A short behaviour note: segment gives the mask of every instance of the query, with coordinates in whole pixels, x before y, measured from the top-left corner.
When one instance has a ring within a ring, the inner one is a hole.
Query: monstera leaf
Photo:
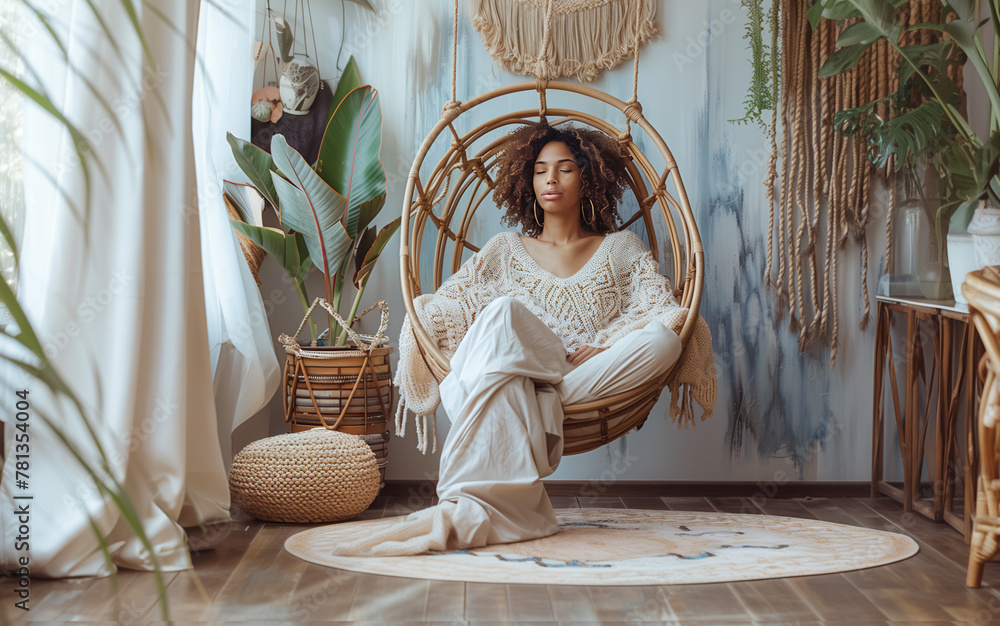
[[[887,38],[897,27],[897,9],[907,0],[817,0],[807,12],[807,16],[813,28],[817,26],[821,18],[836,20],[843,20],[851,18],[863,18],[863,23],[869,24],[871,28]]]
[[[835,116],[834,127],[846,136],[860,133],[867,138],[869,149],[868,155],[870,163],[879,168],[886,166],[891,156],[896,155],[895,166],[896,171],[915,162],[918,156],[935,147],[940,147],[944,140],[946,123],[941,105],[934,100],[924,102],[915,108],[888,119],[882,119],[874,111],[880,101],[838,112]]]
[[[827,59],[819,73],[820,78],[832,76],[849,70],[854,67],[867,49],[873,44],[883,38],[887,39],[894,44],[898,41],[905,27],[897,18],[897,3],[886,0],[818,0],[807,13],[814,29],[818,24],[820,17],[838,20],[861,17],[863,21],[850,26],[842,33],[837,42],[838,49]]]

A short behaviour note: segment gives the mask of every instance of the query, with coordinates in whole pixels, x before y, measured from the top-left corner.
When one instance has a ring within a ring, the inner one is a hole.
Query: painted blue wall
[[[660,37],[641,50],[639,96],[646,117],[669,144],[680,168],[702,232],[708,268],[702,311],[712,331],[720,393],[714,419],[681,431],[670,422],[666,397],[657,404],[642,431],[606,448],[565,459],[553,479],[593,480],[597,486],[609,480],[745,480],[776,482],[789,480],[862,481],[870,476],[873,329],[859,331],[860,310],[859,253],[850,250],[842,256],[840,349],[836,368],[830,369],[826,348],[804,356],[797,351],[797,339],[775,320],[774,302],[763,286],[768,215],[763,183],[769,155],[768,139],[759,127],[734,125],[726,120],[739,118],[751,68],[744,40],[745,16],[737,0],[663,1],[657,19]],[[390,180],[389,200],[379,223],[386,223],[401,203],[406,175],[419,145],[438,119],[451,90],[452,3],[444,0],[380,0],[380,17],[366,16],[348,2],[348,30],[343,59],[353,53],[365,79],[380,90],[385,127],[383,158]],[[458,99],[525,80],[495,68],[473,29],[463,0],[459,30]],[[435,475],[437,456],[420,456],[412,436],[391,441],[388,478],[416,479]],[[404,310],[398,291],[398,263],[393,242],[370,282],[368,294],[387,299],[393,313],[390,335],[398,335]],[[340,9],[313,2],[314,24],[319,39],[324,77],[332,79],[340,36]],[[508,110],[537,107],[537,100],[509,97],[494,101],[456,122],[460,131]],[[603,75],[593,86],[626,100],[631,94],[631,62]],[[283,431],[278,398],[267,415],[263,414],[237,436],[246,440]],[[270,319],[273,335],[295,329],[302,314],[293,297]],[[575,99],[564,104],[622,124],[621,115],[603,104]],[[873,254],[870,287],[873,293],[884,243],[880,224],[869,232]],[[283,284],[274,264],[266,263],[262,273],[264,293]],[[477,227],[483,241],[500,227],[494,217],[485,217]],[[443,439],[448,421],[441,411],[440,435]],[[554,96],[549,96],[548,107],[560,106]]]

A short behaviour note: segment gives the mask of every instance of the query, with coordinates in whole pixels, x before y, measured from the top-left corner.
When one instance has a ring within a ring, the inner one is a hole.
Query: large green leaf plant
[[[821,18],[839,20],[862,18],[842,31],[837,48],[820,70],[820,77],[832,76],[852,69],[867,49],[884,38],[902,59],[899,66],[900,88],[897,93],[880,100],[841,112],[835,118],[836,127],[845,134],[859,134],[869,142],[869,159],[877,166],[884,166],[894,157],[896,169],[908,166],[911,170],[926,161],[938,171],[940,200],[935,221],[940,241],[946,227],[964,231],[981,199],[987,198],[996,206],[1000,206],[1000,92],[998,88],[998,61],[1000,57],[1000,45],[996,37],[991,51],[987,53],[983,43],[983,27],[990,23],[995,32],[1000,32],[1000,0],[986,0],[990,18],[979,22],[977,0],[942,0],[942,23],[903,24],[898,10],[904,0],[817,0],[807,13],[814,28]],[[950,66],[964,62],[966,56],[985,88],[990,104],[990,135],[984,139],[975,133],[960,111],[961,94],[948,72]],[[942,32],[948,36],[935,45],[905,44],[905,33],[924,29]],[[885,119],[877,115],[876,106],[886,100],[890,114]],[[913,92],[920,94],[917,101],[910,100]]]
[[[284,268],[298,291],[303,308],[308,309],[309,303],[304,284],[306,274],[313,265],[323,273],[327,300],[339,314],[348,276],[357,292],[345,321],[353,320],[378,257],[401,224],[398,217],[380,230],[370,225],[384,206],[387,192],[386,174],[381,162],[382,118],[377,89],[361,84],[352,59],[339,84],[333,101],[338,104],[329,117],[316,164],[310,164],[279,134],[272,138],[270,154],[230,134],[229,140],[235,159],[252,185],[278,217],[281,228],[268,228],[243,218],[251,212],[245,207],[240,211],[241,219],[232,221],[234,228],[258,244]],[[329,317],[330,344],[344,345],[348,332]]]

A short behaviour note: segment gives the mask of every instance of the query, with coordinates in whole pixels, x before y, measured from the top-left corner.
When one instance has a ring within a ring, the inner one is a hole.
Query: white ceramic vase
[[[295,115],[304,115],[308,113],[319,91],[320,79],[319,71],[308,55],[296,54],[292,60],[286,64],[279,82],[279,89],[284,113]]]
[[[1000,209],[990,207],[984,199],[976,210],[968,228],[968,232],[972,237],[976,260],[978,265],[977,269],[990,265],[1000,265]]]
[[[957,304],[967,304],[967,301],[961,291],[961,287],[967,273],[979,269],[976,260],[972,235],[968,233],[949,233],[947,237],[948,257],[954,297]]]

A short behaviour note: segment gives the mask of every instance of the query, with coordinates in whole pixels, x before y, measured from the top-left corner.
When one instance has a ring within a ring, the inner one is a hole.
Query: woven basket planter
[[[376,456],[381,478],[379,487],[383,486],[387,460],[388,422],[394,402],[390,357],[392,350],[383,334],[388,325],[388,310],[384,301],[378,302],[359,316],[354,321],[376,307],[381,309],[381,325],[375,336],[361,335],[348,330],[353,345],[337,346],[300,345],[297,339],[314,308],[321,305],[341,324],[348,326],[324,299],[317,298],[307,312],[295,335],[291,337],[283,334],[279,339],[285,347],[286,355],[282,388],[284,417],[292,433],[321,428],[361,436]]]
[[[323,523],[348,519],[367,509],[379,491],[380,475],[375,455],[367,444],[358,437],[324,429],[317,429],[312,431],[275,436],[251,443],[236,455],[231,468],[229,482],[233,502],[249,515],[263,521],[287,523]]]
[[[373,348],[368,355],[354,346],[333,347],[327,346],[300,346],[298,350],[286,346],[286,361],[284,371],[284,415],[292,433],[314,428],[326,428],[357,435],[380,435],[385,431],[390,409],[393,405],[392,374],[388,357],[394,350],[390,347]]]

